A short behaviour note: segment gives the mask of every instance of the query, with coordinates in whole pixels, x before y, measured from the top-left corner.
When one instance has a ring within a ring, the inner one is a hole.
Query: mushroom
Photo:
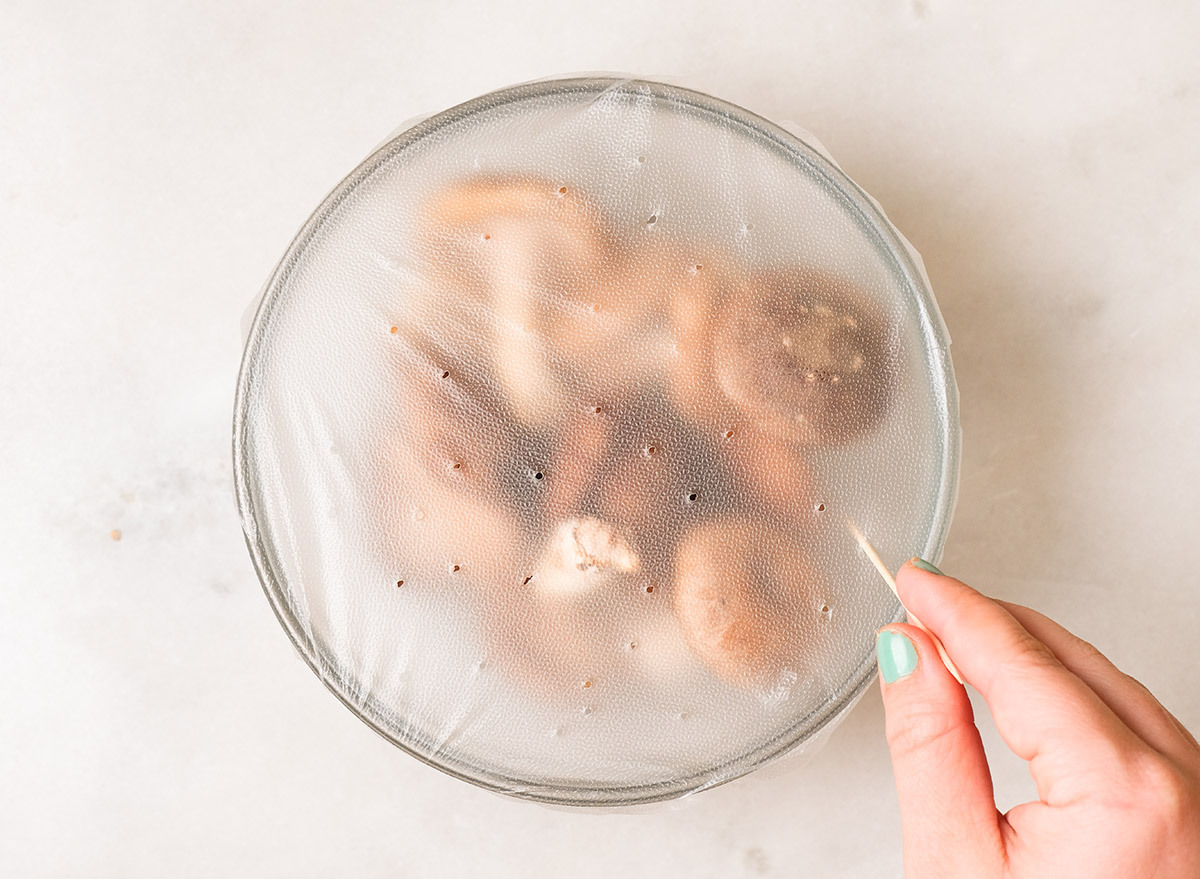
[[[632,294],[623,281],[621,265],[596,205],[581,190],[537,178],[480,176],[437,191],[422,208],[419,221],[428,273],[445,296],[490,319],[490,361],[517,419],[543,429],[555,425],[578,396],[601,386],[610,392],[637,374],[630,366],[630,356],[646,327],[649,300]]]
[[[627,649],[627,622],[611,612],[615,602],[631,601],[645,590],[640,560],[620,533],[607,524],[590,516],[563,521],[553,530],[534,569],[516,581],[496,584],[484,597],[483,631],[491,652],[498,657],[510,678],[538,695],[557,699],[577,697],[594,687],[591,698],[601,691],[601,681],[612,681]]]
[[[524,460],[537,445],[537,439],[513,422],[506,403],[491,377],[466,359],[447,355],[443,348],[423,334],[407,330],[399,336],[395,353],[399,372],[398,395],[403,404],[403,432],[398,435],[396,453],[417,459],[424,465],[430,485],[457,487],[497,499],[525,474]]]
[[[777,435],[807,443],[832,445],[846,443],[876,424],[890,403],[898,364],[887,321],[847,284],[829,276],[802,272],[760,273],[751,279],[738,306],[724,308],[713,335],[713,377],[720,394],[735,406],[746,419]]]
[[[548,596],[567,596],[594,593],[607,587],[623,575],[635,573],[640,568],[639,558],[626,541],[614,528],[594,517],[581,517],[561,522],[554,531],[534,577],[535,584],[539,592]]]
[[[808,516],[812,509],[816,485],[815,474],[804,449],[789,439],[767,431],[752,422],[743,422],[719,432],[719,453],[735,479],[752,497],[767,502],[772,510],[791,516]]]
[[[804,552],[787,534],[749,519],[732,518],[699,524],[681,540],[675,559],[674,606],[689,645],[710,671],[731,684],[755,690],[770,690],[781,679],[795,678],[808,646],[801,615],[797,610],[800,599],[812,589],[816,581],[811,563]]]

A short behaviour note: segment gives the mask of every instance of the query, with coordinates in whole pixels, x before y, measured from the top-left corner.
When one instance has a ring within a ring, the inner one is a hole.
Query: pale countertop
[[[242,314],[296,230],[326,192],[401,121],[517,81],[568,71],[617,70],[670,77],[814,132],[922,252],[953,339],[965,438],[960,500],[943,568],[991,592],[1044,609],[1089,639],[1152,689],[1192,730],[1200,730],[1195,648],[1200,627],[1200,453],[1200,6],[1178,2],[1058,4],[937,0],[769,4],[752,11],[726,3],[524,3],[520,15],[483,3],[40,3],[9,0],[0,14],[0,452],[0,664],[0,873],[7,877],[785,876],[899,877],[899,824],[877,692],[870,691],[822,751],[789,771],[754,776],[645,815],[563,812],[498,797],[439,774],[387,745],[337,703],[296,656],[265,602],[243,544],[232,493],[230,426]],[[1023,764],[1002,754],[990,719],[980,712],[1003,809],[1032,794]]]

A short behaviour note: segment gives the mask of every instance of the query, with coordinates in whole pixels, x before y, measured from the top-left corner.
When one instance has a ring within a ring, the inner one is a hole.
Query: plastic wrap
[[[669,799],[732,779],[795,747],[817,741],[874,678],[873,633],[902,612],[856,546],[848,523],[861,527],[893,568],[913,554],[939,559],[955,496],[958,449],[957,404],[945,332],[918,259],[880,211],[816,146],[742,109],[684,88],[630,79],[592,77],[541,81],[491,93],[398,131],[331,193],[301,230],[266,286],[249,334],[238,387],[234,443],[239,507],[249,548],[273,609],[303,656],[340,700],[385,738],[442,770],[493,790],[550,803],[613,806]]]

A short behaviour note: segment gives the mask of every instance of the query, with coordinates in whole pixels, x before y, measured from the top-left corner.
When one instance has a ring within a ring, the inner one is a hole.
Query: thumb
[[[877,650],[886,720],[887,739],[892,759],[901,815],[906,875],[913,877],[997,875],[1005,857],[989,769],[966,690],[949,674],[928,634],[910,625],[894,624],[877,633]]]

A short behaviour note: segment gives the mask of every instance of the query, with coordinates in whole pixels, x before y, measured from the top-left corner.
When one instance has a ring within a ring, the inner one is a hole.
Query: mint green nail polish
[[[911,560],[913,566],[925,571],[935,574],[944,576],[943,572],[931,563],[918,557]]]
[[[886,683],[890,684],[916,671],[918,660],[918,656],[914,645],[908,637],[900,633],[884,629],[877,634],[877,657],[881,675]]]

